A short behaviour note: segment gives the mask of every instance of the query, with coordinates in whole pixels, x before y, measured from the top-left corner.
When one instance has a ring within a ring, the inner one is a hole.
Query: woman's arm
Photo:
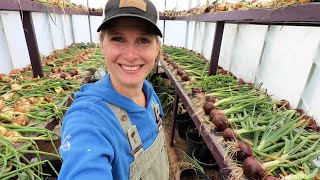
[[[63,164],[59,176],[59,180],[72,180],[109,179],[113,179],[111,169],[111,163],[113,160],[114,154],[111,143],[108,139],[110,132],[102,118],[87,108],[83,108],[68,112],[63,121],[60,153],[63,159]]]

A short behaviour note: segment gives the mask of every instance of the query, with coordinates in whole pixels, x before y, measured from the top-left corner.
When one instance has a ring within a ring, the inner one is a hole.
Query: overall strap
[[[156,121],[158,127],[158,131],[159,133],[162,128],[162,123],[163,123],[162,119],[160,115],[160,109],[159,104],[157,104],[153,102],[152,103],[152,108],[155,115]]]
[[[144,151],[142,147],[142,142],[137,129],[135,125],[132,125],[132,124],[128,115],[126,111],[116,106],[111,104],[108,102],[106,102],[106,103],[114,113],[116,116],[127,138],[129,142],[130,143],[132,156],[135,158],[137,157]]]

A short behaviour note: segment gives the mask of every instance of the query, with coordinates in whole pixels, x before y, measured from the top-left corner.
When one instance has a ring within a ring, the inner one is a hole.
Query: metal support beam
[[[22,14],[22,20],[24,31],[25,36],[31,62],[33,73],[33,77],[43,77],[44,75],[41,62],[41,58],[40,55],[36,38],[36,33],[35,35],[34,27],[32,19],[32,15],[30,11],[23,11]]]
[[[211,56],[210,64],[209,75],[215,75],[217,70],[219,58],[220,53],[221,45],[223,34],[225,22],[223,21],[219,21],[216,23],[215,36],[214,34],[214,39]]]

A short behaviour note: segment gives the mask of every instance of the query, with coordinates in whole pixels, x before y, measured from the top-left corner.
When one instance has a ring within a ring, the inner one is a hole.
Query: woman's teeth
[[[141,66],[128,66],[122,65],[121,67],[125,69],[125,70],[132,71],[139,69]]]

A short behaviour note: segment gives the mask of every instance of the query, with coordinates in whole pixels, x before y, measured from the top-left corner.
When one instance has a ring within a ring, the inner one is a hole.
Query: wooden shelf
[[[161,66],[164,70],[166,74],[171,81],[174,86],[176,93],[182,101],[186,109],[190,115],[194,123],[201,134],[202,138],[208,147],[211,153],[217,162],[221,171],[224,175],[224,177],[229,177],[231,171],[227,166],[224,161],[224,151],[222,147],[218,142],[219,137],[218,136],[218,135],[212,132],[208,132],[208,130],[209,126],[205,123],[200,123],[203,119],[201,116],[197,115],[196,111],[194,108],[194,104],[186,93],[181,85],[172,73],[168,67],[168,65],[161,60],[160,59]],[[173,121],[175,121],[175,117],[174,119]],[[175,101],[177,100],[176,98]]]
[[[47,6],[37,2],[29,0],[0,0],[0,10],[15,11],[22,11],[39,12],[48,13],[63,14],[82,15],[102,16],[102,12],[94,11],[89,11],[82,9],[76,9],[64,7],[64,8],[59,7],[55,6]]]
[[[160,16],[160,20],[168,20],[191,21],[210,22],[214,22],[223,21],[227,23],[238,23],[259,24],[278,25],[276,24],[287,25],[292,25],[315,26],[320,26],[320,3],[312,3],[308,4],[291,6],[275,9],[263,9],[261,8],[246,10],[224,11],[212,13],[200,14],[187,16],[173,17]]]

